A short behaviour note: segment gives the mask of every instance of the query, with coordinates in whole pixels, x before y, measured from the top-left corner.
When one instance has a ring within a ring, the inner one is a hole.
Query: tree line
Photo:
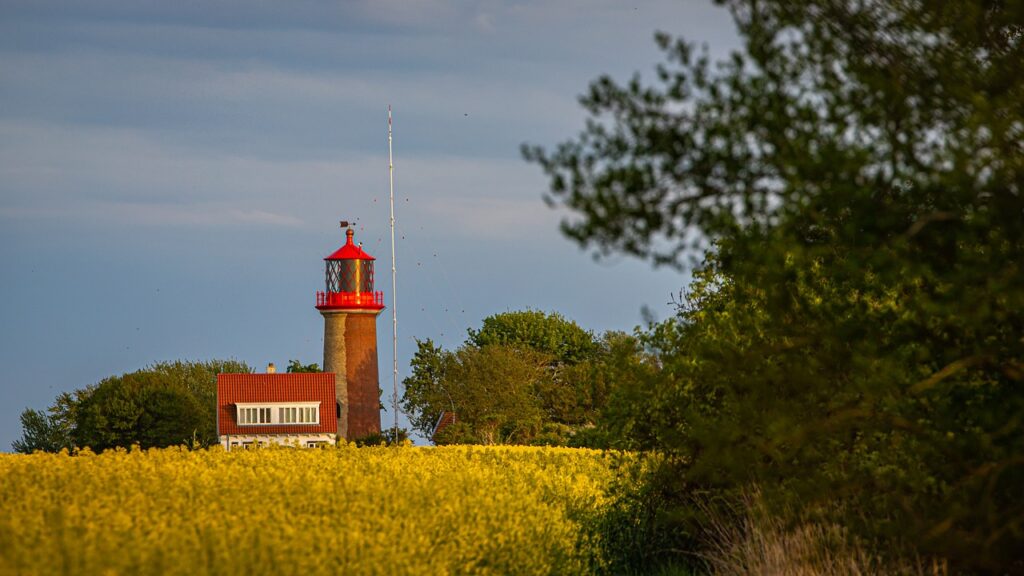
[[[145,448],[184,445],[195,447],[207,447],[219,443],[216,425],[216,381],[218,373],[251,373],[251,368],[243,362],[231,360],[161,362],[133,372],[106,378],[95,384],[69,392],[60,393],[46,410],[26,409],[20,416],[23,431],[22,436],[11,444],[15,452],[26,453],[37,451],[55,452],[87,447],[95,451],[137,445]],[[320,372],[318,364],[304,365],[292,359],[287,368],[288,372]]]

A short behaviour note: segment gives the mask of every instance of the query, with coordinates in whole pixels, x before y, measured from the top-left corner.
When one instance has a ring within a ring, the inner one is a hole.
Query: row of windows
[[[239,425],[282,424],[319,424],[319,406],[301,405],[285,405],[283,406],[261,406],[257,407],[243,406],[237,406],[237,421]]]
[[[253,449],[259,447],[266,447],[270,445],[270,443],[266,441],[245,441],[241,442],[230,442],[230,448]],[[309,440],[302,445],[307,448],[323,448],[329,446],[329,442],[321,440]],[[284,446],[289,447],[294,445],[284,444]]]

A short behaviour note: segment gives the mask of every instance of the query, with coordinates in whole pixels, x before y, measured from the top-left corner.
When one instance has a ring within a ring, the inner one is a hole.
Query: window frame
[[[320,410],[322,402],[316,401],[309,402],[241,402],[235,403],[235,417],[238,427],[279,426],[317,426],[321,425]],[[299,414],[306,420],[311,417],[313,421],[300,421]],[[286,418],[282,418],[286,410],[290,415]]]

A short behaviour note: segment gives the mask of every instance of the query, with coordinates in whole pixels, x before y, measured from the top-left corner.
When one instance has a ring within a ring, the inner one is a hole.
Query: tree
[[[480,348],[489,345],[499,345],[526,348],[549,355],[561,364],[573,364],[589,359],[596,350],[597,346],[594,335],[557,313],[547,313],[531,310],[495,314],[484,319],[479,330],[469,329],[466,343]]]
[[[448,366],[453,362],[452,354],[444,350],[429,339],[417,341],[417,350],[410,362],[411,374],[403,380],[403,395],[401,401],[403,411],[408,417],[413,428],[429,439],[440,416],[443,411],[456,411],[454,400],[445,384]]]
[[[659,364],[648,385],[634,389],[630,441],[672,453],[692,488],[739,487],[750,481],[777,488],[775,498],[809,508],[859,510],[864,535],[911,541],[920,551],[946,556],[966,569],[1023,572],[1012,560],[1024,543],[1024,392],[1024,267],[1024,193],[1024,32],[1024,2],[955,1],[943,3],[728,0],[745,48],[718,66],[685,42],[660,33],[656,39],[667,55],[653,84],[636,77],[625,85],[601,77],[581,101],[591,115],[583,134],[551,151],[525,146],[526,159],[537,162],[550,178],[549,201],[575,213],[562,227],[568,237],[602,254],[622,252],[674,267],[694,262],[699,247],[712,251],[676,317],[651,331],[644,340]],[[856,528],[857,513],[842,519]]]
[[[72,434],[77,416],[77,408],[84,397],[91,393],[92,388],[88,387],[71,393],[65,392],[58,395],[54,402],[45,412],[27,409],[21,415],[23,434],[22,438],[12,443],[12,448],[17,452],[27,453],[36,451],[57,452],[63,449],[71,450],[75,447]]]
[[[460,422],[472,428],[476,437],[484,444],[528,443],[541,429],[544,420],[540,394],[550,376],[548,369],[549,357],[536,351],[497,345],[489,345],[482,347],[464,347],[455,352],[447,370],[445,383],[455,403],[457,416]]]
[[[658,425],[650,417],[649,408],[653,405],[652,401],[666,393],[663,383],[659,382],[658,359],[644,343],[649,337],[638,328],[636,336],[617,332],[608,332],[602,340],[602,351],[597,362],[584,365],[590,374],[580,380],[588,384],[579,405],[586,407],[584,422],[597,425],[592,428],[586,427],[571,440],[572,445],[597,448],[616,448],[630,450],[659,448],[651,439],[650,427]]]
[[[15,452],[28,454],[36,451],[57,452],[64,448],[70,448],[70,444],[61,434],[56,425],[48,414],[38,410],[26,409],[20,416],[23,432],[22,437],[12,443],[12,447]]]
[[[127,447],[139,441],[139,419],[142,413],[140,389],[153,381],[152,375],[142,375],[134,373],[103,379],[78,407],[78,417],[72,436],[77,447],[89,447],[96,451],[114,447]]]
[[[454,352],[444,350],[429,340],[417,341],[418,349],[411,362],[412,373],[404,381],[403,407],[414,429],[429,437],[443,412],[454,412],[459,422],[434,440],[439,443],[528,443],[565,444],[578,432],[592,426],[615,384],[608,366],[612,350],[626,350],[620,344],[630,340],[628,336],[610,333],[599,339],[557,313],[522,311],[497,314],[485,319],[478,330],[470,329],[465,344]],[[584,442],[585,434],[576,443]]]
[[[62,448],[89,447],[95,450],[139,444],[142,448],[182,444],[208,446],[217,442],[216,419],[216,378],[218,373],[251,372],[247,365],[235,361],[214,360],[206,362],[162,362],[136,372],[107,378],[97,384],[69,393],[61,393],[46,413],[26,409],[22,417],[23,439],[14,443],[14,449],[56,451]]]
[[[491,344],[483,347],[465,346],[454,352],[447,352],[427,340],[418,342],[419,349],[412,360],[413,373],[403,381],[404,389],[402,404],[414,428],[427,437],[431,435],[442,411],[454,412],[465,432],[453,437],[450,432],[446,437],[449,443],[526,443],[540,430],[543,421],[540,394],[541,390],[551,388],[544,383],[551,376],[548,367],[549,357],[531,350]]]
[[[197,425],[196,438],[200,446],[208,446],[218,443],[218,436],[216,428],[216,387],[217,375],[221,373],[248,373],[252,371],[246,363],[233,360],[221,360],[216,359],[205,361],[178,361],[157,363],[145,370],[155,372],[170,386],[179,386],[187,391],[195,400],[200,409],[201,418]]]
[[[612,332],[599,338],[556,312],[548,313],[532,310],[501,313],[485,318],[479,330],[468,329],[467,345],[479,347],[497,345],[534,351],[549,357],[550,377],[537,381],[541,387],[537,392],[545,418],[545,422],[573,427],[586,426],[593,422],[607,395],[606,362],[610,342],[620,336]]]
[[[301,364],[298,359],[291,359],[287,367],[287,373],[318,373],[322,371],[317,363],[313,363],[306,365]]]
[[[198,445],[203,438],[201,428],[204,418],[204,407],[200,405],[194,396],[179,388],[153,386],[142,391],[142,412],[139,417],[138,424],[137,442],[144,448],[177,445]]]

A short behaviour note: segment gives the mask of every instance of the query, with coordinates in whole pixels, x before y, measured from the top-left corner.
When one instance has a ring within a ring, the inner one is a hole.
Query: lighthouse
[[[343,246],[325,258],[325,290],[316,293],[316,307],[324,318],[324,372],[334,373],[339,435],[350,440],[381,432],[376,326],[376,319],[384,308],[382,292],[374,291],[374,258],[354,242],[354,232],[344,221],[341,226],[346,227],[346,240]]]

